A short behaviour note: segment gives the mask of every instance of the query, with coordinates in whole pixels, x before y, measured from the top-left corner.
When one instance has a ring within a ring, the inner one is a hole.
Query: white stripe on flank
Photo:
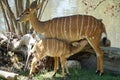
[[[61,29],[61,37],[64,38],[63,35],[63,28],[62,30],[63,26],[63,17],[61,21],[61,27],[60,25]]]
[[[99,25],[98,24],[97,20],[95,20],[96,24],[93,32],[94,33]]]
[[[94,23],[94,19],[92,17],[92,24],[91,28],[92,26],[90,33],[91,34],[92,34],[95,27]]]
[[[66,18],[65,16],[64,23],[64,37],[67,38],[66,33]]]
[[[90,17],[88,17],[88,23],[87,25],[86,36],[89,28],[89,25]]]
[[[56,44],[55,49],[56,54],[58,50],[58,45],[59,45],[57,41],[55,44],[55,46]]]
[[[78,26],[78,18],[79,16],[77,14],[77,19],[76,23],[77,27],[77,36],[76,35],[77,39],[79,34],[78,33],[79,33]]]
[[[71,31],[72,29],[71,28],[72,24],[71,26],[72,20],[71,16],[70,15],[70,20],[69,29],[69,33],[71,40],[72,38]]]
[[[59,19],[57,19],[56,31],[56,36],[58,39],[58,27]]]
[[[84,20],[84,15],[82,15],[82,20],[80,32],[80,37],[82,32]]]
[[[53,44],[54,48],[53,50],[55,53],[56,47],[56,42],[57,41],[53,40],[54,42],[54,46]]]
[[[50,22],[49,28],[50,36],[52,36],[52,31],[51,30],[52,26],[51,28],[52,23]]]
[[[49,50],[48,45],[49,47],[48,39],[47,41],[47,49],[48,53],[50,53]]]
[[[55,37],[54,32],[55,24],[54,23],[54,19],[52,22],[51,32],[52,30],[52,36]]]

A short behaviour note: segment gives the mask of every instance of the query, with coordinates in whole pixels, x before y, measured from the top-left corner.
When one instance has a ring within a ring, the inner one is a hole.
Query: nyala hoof
[[[67,73],[66,76],[71,76],[71,74],[69,73]]]
[[[98,70],[96,70],[96,74],[99,74],[101,72]]]
[[[53,73],[52,77],[55,77],[56,73],[57,72]]]
[[[101,76],[105,73],[99,73],[99,76]]]
[[[98,71],[100,70],[96,70],[96,74],[99,74],[97,75],[101,76],[105,73]]]

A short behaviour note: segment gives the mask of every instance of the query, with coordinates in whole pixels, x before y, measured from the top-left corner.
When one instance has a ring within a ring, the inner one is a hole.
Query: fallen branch
[[[17,80],[17,78],[18,74],[9,72],[4,71],[0,70],[0,77],[4,78],[8,80]]]

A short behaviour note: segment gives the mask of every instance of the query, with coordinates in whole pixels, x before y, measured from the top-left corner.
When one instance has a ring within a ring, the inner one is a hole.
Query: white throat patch
[[[105,36],[106,38],[106,35],[103,31],[101,38],[102,40]]]

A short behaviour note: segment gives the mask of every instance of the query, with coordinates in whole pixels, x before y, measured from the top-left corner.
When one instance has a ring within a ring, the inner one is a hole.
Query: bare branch
[[[94,8],[94,10],[103,2],[106,0],[103,0],[99,2]]]
[[[5,13],[5,10],[2,3],[2,0],[0,0],[1,8],[3,13],[4,19],[5,17],[5,21],[7,24],[7,31],[10,31],[10,26],[8,22],[7,17]]]
[[[38,18],[41,19],[43,14],[48,2],[48,0],[46,2],[44,6],[44,4],[45,0],[43,0],[41,4],[42,4],[40,9],[38,13]]]

